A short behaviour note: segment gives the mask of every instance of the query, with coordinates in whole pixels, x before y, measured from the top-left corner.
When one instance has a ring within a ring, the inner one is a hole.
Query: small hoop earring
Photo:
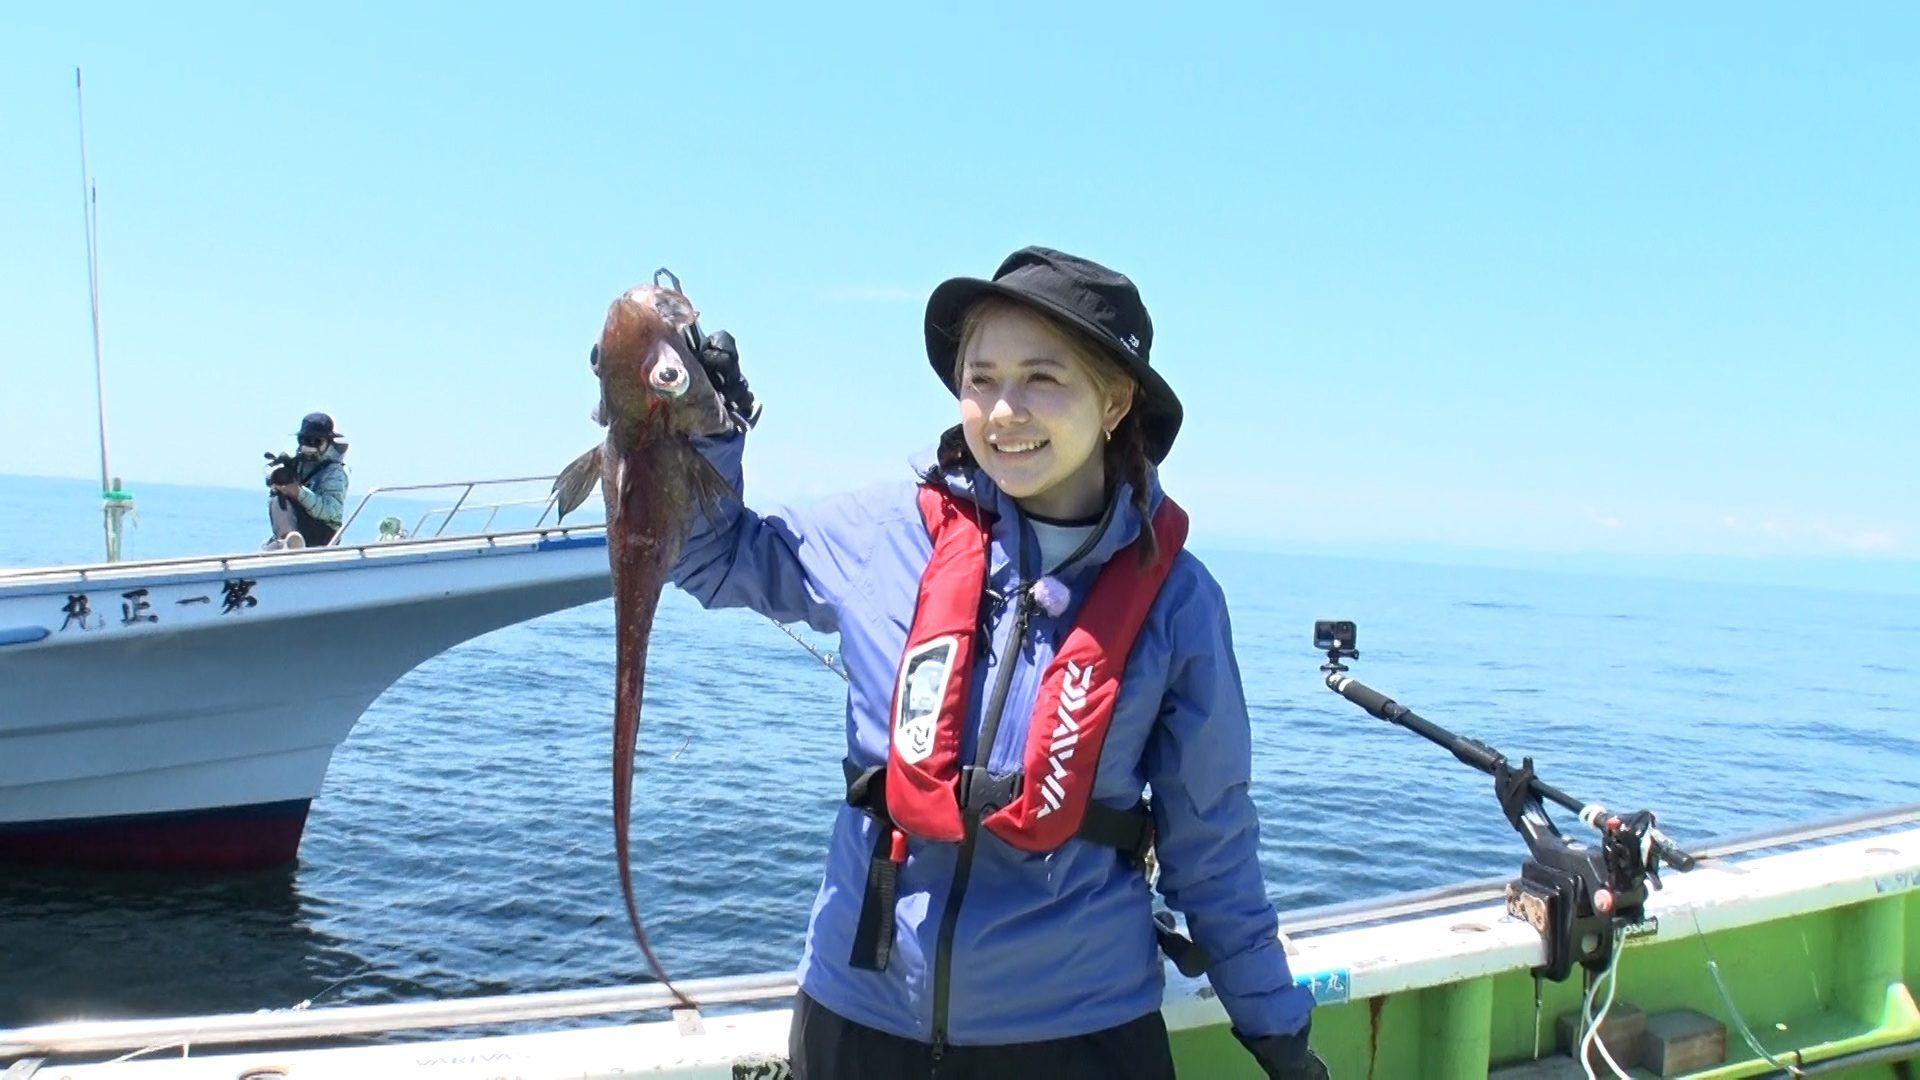
[[[1112,441],[1113,433],[1111,429],[1108,429],[1104,431],[1105,441],[1109,443]]]

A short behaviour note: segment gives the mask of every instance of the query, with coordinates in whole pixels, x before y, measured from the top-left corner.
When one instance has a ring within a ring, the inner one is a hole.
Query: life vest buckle
[[[997,776],[982,766],[967,766],[962,771],[960,797],[961,808],[966,815],[976,818],[983,818],[1017,800],[1023,787],[1024,773],[1019,771]]]

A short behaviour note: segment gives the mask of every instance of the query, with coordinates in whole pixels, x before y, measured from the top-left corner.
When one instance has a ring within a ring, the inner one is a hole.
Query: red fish
[[[597,476],[605,499],[609,558],[612,572],[617,652],[613,756],[613,806],[616,849],[623,896],[633,933],[656,978],[673,989],[642,928],[633,893],[629,848],[632,785],[649,638],[662,589],[685,540],[693,515],[729,493],[709,464],[689,445],[689,436],[724,428],[726,412],[702,365],[692,358],[686,334],[699,315],[679,290],[656,285],[635,287],[613,301],[591,361],[602,392],[594,418],[608,429],[605,442],[577,458],[554,483],[562,515],[583,501]]]

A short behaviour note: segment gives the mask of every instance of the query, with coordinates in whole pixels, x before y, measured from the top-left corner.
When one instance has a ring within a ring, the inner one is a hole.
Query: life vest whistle
[[[1024,781],[1012,801],[987,814],[982,824],[1011,846],[1038,854],[1056,849],[1080,832],[1129,653],[1188,533],[1188,517],[1171,499],[1163,499],[1151,523],[1159,547],[1156,560],[1141,566],[1137,541],[1111,557],[1099,572],[1073,625],[1044,673],[1028,728],[1023,759]],[[920,583],[917,607],[896,681],[885,789],[887,812],[896,827],[923,840],[958,842],[964,837],[960,751],[978,639],[980,600],[986,587],[991,518],[973,505],[932,484],[921,487],[918,503],[934,548]]]

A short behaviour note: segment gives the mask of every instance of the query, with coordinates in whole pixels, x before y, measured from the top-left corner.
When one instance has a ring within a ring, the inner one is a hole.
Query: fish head
[[[662,434],[688,435],[718,429],[725,421],[724,407],[702,364],[692,358],[685,335],[699,315],[684,295],[670,288],[648,285],[632,288],[613,301],[599,342],[589,359],[602,388],[598,420],[638,440]]]

